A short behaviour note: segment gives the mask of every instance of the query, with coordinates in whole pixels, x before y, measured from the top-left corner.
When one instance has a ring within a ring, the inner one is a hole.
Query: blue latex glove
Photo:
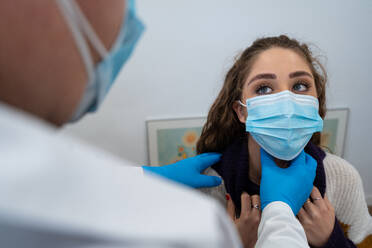
[[[260,186],[260,197],[262,210],[270,203],[276,201],[281,201],[287,203],[291,208],[294,214],[296,215],[305,202],[309,197],[312,190],[316,173],[317,163],[315,159],[314,159],[303,151],[293,160],[288,168],[281,168],[276,165],[272,156],[261,148],[261,160],[262,172]]]
[[[172,164],[158,167],[144,166],[143,167],[145,173],[154,173],[169,179],[188,186],[195,188],[210,187],[214,187],[219,185],[223,182],[219,177],[213,176],[202,175],[201,173],[207,168],[218,162],[221,158],[221,154],[215,153],[205,153],[200,155],[182,160]]]

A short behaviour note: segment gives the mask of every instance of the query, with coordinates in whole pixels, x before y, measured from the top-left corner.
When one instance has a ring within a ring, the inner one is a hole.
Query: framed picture
[[[323,131],[321,135],[321,146],[326,149],[330,152],[341,157],[343,157],[345,139],[347,126],[348,114],[349,110],[346,108],[341,109],[331,109],[327,110],[326,116],[324,120],[324,124]]]
[[[195,118],[174,119],[156,120],[151,120],[147,121],[149,162],[151,166],[167,165],[189,157],[192,157],[196,155],[196,144],[201,134],[202,128],[206,121],[206,117],[199,117]],[[328,110],[325,118],[323,131],[321,134],[321,146],[328,151],[341,157],[343,156],[345,138],[347,125],[348,113],[348,108],[342,109],[332,109]]]
[[[167,165],[186,158],[196,156],[196,143],[199,138],[206,119],[205,117],[198,117],[196,118],[173,119],[159,120],[151,120],[147,121],[148,144],[149,156],[149,161],[151,166]]]

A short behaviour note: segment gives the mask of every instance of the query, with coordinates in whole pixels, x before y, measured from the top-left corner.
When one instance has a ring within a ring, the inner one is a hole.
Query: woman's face
[[[259,54],[252,66],[251,70],[244,83],[241,100],[244,104],[247,99],[263,95],[274,94],[286,90],[290,91],[297,94],[311,95],[317,98],[316,88],[314,79],[310,69],[305,59],[292,50],[281,48],[271,48]],[[249,135],[249,150],[251,162],[259,166],[260,162],[259,154],[259,146]],[[238,104],[234,104],[234,109],[241,122],[245,124],[247,116],[247,109]],[[277,160],[277,164],[282,167],[281,165],[281,161]]]
[[[312,96],[317,97],[315,82],[310,69],[305,59],[292,50],[280,48],[272,48],[261,53],[253,64],[250,72],[244,84],[242,98],[244,104],[247,99],[257,96],[278,93],[285,90],[289,90],[297,94],[311,95]]]

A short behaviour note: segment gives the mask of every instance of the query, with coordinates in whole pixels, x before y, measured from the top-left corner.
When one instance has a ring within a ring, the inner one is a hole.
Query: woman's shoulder
[[[337,202],[342,195],[347,191],[349,195],[356,193],[363,192],[363,188],[360,175],[353,165],[344,159],[336,155],[327,152],[323,161],[324,169],[326,177],[326,192],[331,201]]]
[[[361,184],[361,179],[359,174],[357,170],[349,162],[342,158],[336,155],[327,152],[323,162],[326,177],[327,193],[331,199],[334,196],[339,195],[340,191],[347,188],[350,193],[361,190],[362,185]]]
[[[226,207],[227,202],[226,199],[226,190],[223,179],[222,182],[219,186],[210,188],[202,188],[198,189],[199,191],[208,195],[215,199],[220,203],[221,203],[223,207]],[[217,176],[221,178],[222,179],[220,175],[212,168],[208,168],[202,173],[209,176]]]
[[[332,177],[336,176],[338,177],[343,176],[347,176],[348,180],[351,180],[356,178],[360,178],[358,171],[356,170],[354,166],[344,159],[336,155],[330,153],[326,153],[326,155],[323,161],[325,171],[327,176],[332,176]]]
[[[323,161],[326,178],[326,194],[335,209],[336,216],[340,222],[347,227],[348,236],[353,242],[358,243],[362,242],[368,235],[371,235],[372,229],[372,220],[370,215],[369,215],[365,199],[362,180],[357,170],[347,161],[340,157],[326,152],[326,156]]]

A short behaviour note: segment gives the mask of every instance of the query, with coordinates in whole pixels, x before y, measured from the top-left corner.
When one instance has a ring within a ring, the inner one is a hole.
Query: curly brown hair
[[[255,60],[259,54],[271,48],[276,47],[293,50],[305,59],[311,70],[315,83],[319,104],[319,113],[323,120],[326,112],[326,99],[325,88],[327,80],[327,75],[325,69],[318,59],[314,57],[307,44],[301,43],[295,39],[292,39],[284,35],[262,38],[258,39],[240,55],[226,75],[224,83],[218,96],[212,105],[208,114],[207,121],[202,130],[201,136],[197,144],[197,150],[198,154],[208,152],[221,152],[238,137],[243,137],[246,133],[244,124],[240,122],[233,108],[233,103],[241,98],[243,86]],[[311,140],[316,145],[320,145],[320,133],[314,133]]]

